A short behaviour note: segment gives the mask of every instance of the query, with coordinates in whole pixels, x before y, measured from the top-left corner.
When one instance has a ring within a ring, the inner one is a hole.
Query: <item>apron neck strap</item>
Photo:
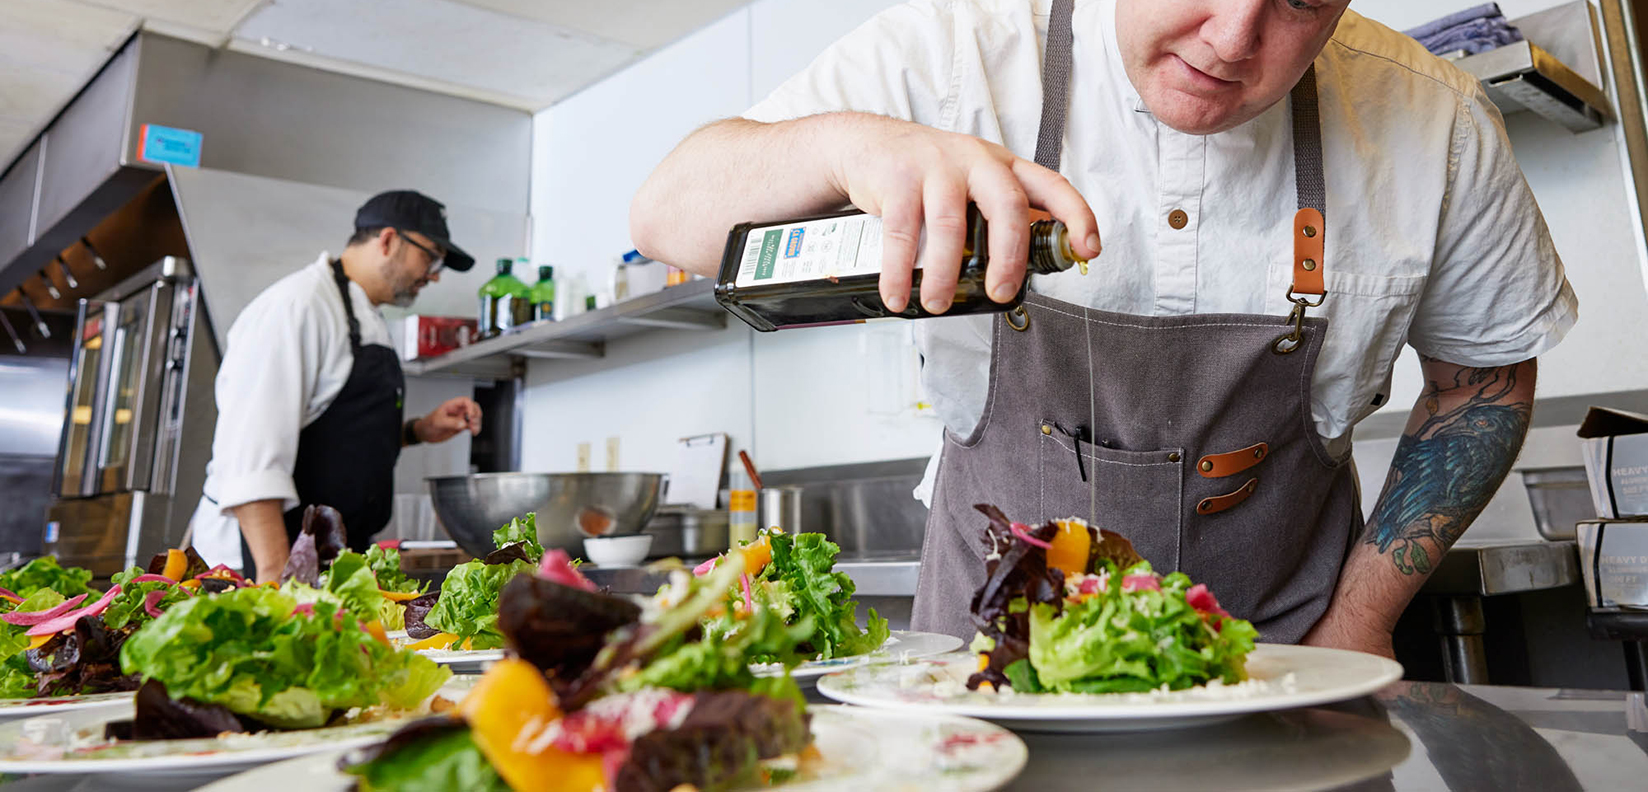
[[[335,282],[339,290],[348,322],[351,351],[358,353],[362,345],[361,340],[360,326],[352,306],[352,300],[348,287],[350,281],[345,273],[340,259],[335,259],[330,263]]]
[[[1071,19],[1074,0],[1053,0],[1049,25],[1045,46],[1042,78],[1043,98],[1035,162],[1055,172],[1059,172],[1062,156],[1062,139],[1066,121],[1069,75],[1072,65],[1073,33]]]

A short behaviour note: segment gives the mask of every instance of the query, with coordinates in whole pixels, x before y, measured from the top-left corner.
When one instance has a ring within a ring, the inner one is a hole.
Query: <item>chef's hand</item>
[[[436,443],[444,441],[462,431],[468,430],[472,435],[478,434],[481,428],[482,410],[475,401],[467,397],[456,397],[445,402],[441,406],[415,422],[414,429],[419,439],[426,443]]]
[[[1394,659],[1392,634],[1389,630],[1372,624],[1366,619],[1357,618],[1337,613],[1330,606],[1329,610],[1300,641],[1304,645],[1353,650]]]
[[[970,136],[942,131],[905,121],[858,113],[830,114],[839,125],[825,143],[832,153],[829,177],[833,187],[859,208],[883,219],[883,260],[879,292],[888,309],[897,312],[906,308],[918,252],[923,270],[920,298],[927,311],[941,314],[951,305],[964,253],[967,203],[976,203],[989,225],[987,292],[997,303],[1010,301],[1020,289],[1026,269],[1031,206],[1043,209],[1067,225],[1076,254],[1092,259],[1100,254],[1098,223],[1082,195],[1058,173],[1019,157],[1002,146]]]

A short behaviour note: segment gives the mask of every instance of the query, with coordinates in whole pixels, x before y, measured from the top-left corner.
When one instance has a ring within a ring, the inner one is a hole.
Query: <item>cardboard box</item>
[[[1578,430],[1592,498],[1599,517],[1605,519],[1648,517],[1648,416],[1608,408],[1592,407]]]
[[[441,355],[471,343],[476,339],[478,324],[474,318],[415,315],[405,316],[400,327],[398,348],[404,362]]]
[[[1648,521],[1603,521],[1579,522],[1577,530],[1581,572],[1588,602],[1591,607],[1648,608]]]

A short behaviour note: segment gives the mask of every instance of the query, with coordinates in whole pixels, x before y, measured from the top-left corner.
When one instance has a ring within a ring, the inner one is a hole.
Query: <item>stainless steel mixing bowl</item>
[[[638,533],[657,511],[665,475],[656,473],[532,473],[509,472],[426,478],[435,510],[448,535],[465,551],[480,558],[493,550],[492,532],[528,512],[535,512],[539,542],[547,549],[559,548],[576,557],[583,557],[583,539],[589,536],[618,536]]]

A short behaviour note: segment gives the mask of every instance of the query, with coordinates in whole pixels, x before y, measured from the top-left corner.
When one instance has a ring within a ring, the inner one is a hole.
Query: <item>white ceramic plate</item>
[[[217,738],[103,744],[103,729],[108,722],[131,719],[134,707],[128,703],[41,716],[0,724],[0,773],[135,773],[173,775],[196,773],[220,773],[226,769],[249,767],[333,748],[366,745],[385,737],[405,722],[405,718],[358,725],[300,731],[239,735]]]
[[[1020,774],[1028,757],[1025,743],[1009,731],[982,721],[933,713],[896,713],[835,706],[812,706],[812,731],[822,760],[799,779],[776,788],[792,792],[890,792],[894,790],[944,790],[948,792],[982,792],[1001,788]],[[309,792],[345,792],[353,788],[353,777],[335,769],[342,750],[270,765],[202,787],[197,792],[241,792],[248,789],[300,789]]]
[[[231,735],[217,738],[115,743],[103,742],[105,724],[133,718],[134,707],[128,693],[126,701],[0,723],[0,773],[93,774],[117,773],[159,777],[215,775],[322,751],[372,744],[421,715],[411,713],[374,722],[337,727],[297,731]],[[474,686],[474,679],[453,678],[436,694],[456,702]]]
[[[133,692],[118,692],[98,694],[20,699],[0,699],[0,722],[84,709],[110,706],[130,702],[133,696]]]
[[[965,681],[978,668],[975,654],[955,653],[902,665],[865,665],[830,674],[817,682],[819,692],[844,703],[902,711],[939,712],[983,718],[1017,730],[1057,732],[1128,731],[1173,728],[1217,722],[1250,713],[1318,705],[1361,697],[1402,678],[1402,667],[1394,661],[1359,652],[1303,646],[1260,644],[1247,659],[1249,681],[1237,686],[1213,685],[1168,693],[1084,695],[1074,694],[1031,694],[966,690]]]
[[[417,651],[440,665],[449,667],[455,674],[480,674],[492,663],[504,658],[503,649],[469,650],[430,649]]]
[[[943,654],[961,648],[963,641],[956,637],[942,634],[907,631],[892,631],[887,641],[873,653],[803,663],[790,671],[793,678],[799,681],[813,680],[836,671],[869,663],[896,663]],[[780,675],[783,667],[779,664],[752,665],[752,671],[759,677]]]
[[[437,663],[448,667],[456,674],[473,674],[482,673],[489,664],[502,659],[504,655],[503,649],[470,650],[427,649],[417,651]],[[386,632],[386,636],[397,646],[404,646],[413,641],[404,630]]]

